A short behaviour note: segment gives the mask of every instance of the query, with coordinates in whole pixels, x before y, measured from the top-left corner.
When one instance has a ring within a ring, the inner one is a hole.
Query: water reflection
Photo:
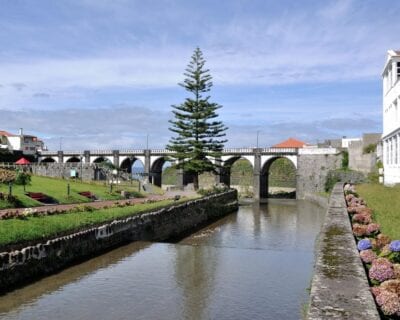
[[[242,206],[239,211],[224,218],[175,244],[158,243],[154,244],[139,242],[117,249],[102,256],[71,268],[0,298],[0,317],[6,319],[201,319],[300,319],[301,303],[307,299],[306,288],[309,284],[312,272],[314,239],[322,223],[324,212],[321,208],[306,202],[289,200],[273,200],[267,205]]]

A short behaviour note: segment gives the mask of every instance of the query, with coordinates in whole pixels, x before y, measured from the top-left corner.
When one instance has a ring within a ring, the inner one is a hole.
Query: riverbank
[[[347,207],[344,195],[342,183],[337,183],[333,189],[330,198],[327,213],[324,224],[318,239],[318,243],[316,251],[316,260],[311,288],[309,308],[307,318],[309,320],[340,319],[380,319],[376,306],[370,291],[365,271],[359,256],[347,211]]]
[[[30,281],[36,277],[41,277],[61,269],[73,263],[105,251],[125,243],[138,240],[159,241],[165,241],[171,238],[178,238],[184,234],[238,209],[236,189],[213,195],[179,204],[166,208],[161,208],[156,211],[130,216],[124,219],[116,220],[106,224],[54,239],[18,250],[0,253],[0,287],[4,292],[17,284]]]

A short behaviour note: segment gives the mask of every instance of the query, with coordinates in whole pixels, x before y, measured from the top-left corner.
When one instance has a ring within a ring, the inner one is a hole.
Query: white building
[[[0,148],[5,149],[11,152],[16,151],[21,151],[27,155],[34,155],[37,151],[41,151],[45,149],[43,141],[39,139],[35,136],[29,135],[24,134],[21,128],[18,135],[10,133],[6,131],[0,131]]]
[[[387,60],[382,74],[383,80],[383,133],[382,137],[383,149],[384,181],[385,186],[400,183],[400,51],[389,50]]]

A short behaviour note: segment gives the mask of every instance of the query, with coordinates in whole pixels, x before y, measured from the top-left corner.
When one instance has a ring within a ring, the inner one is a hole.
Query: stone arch
[[[267,159],[264,162],[261,167],[260,174],[260,198],[268,198],[269,182],[269,178],[268,180],[270,169],[272,163],[279,159],[288,159],[292,165],[296,173],[297,171],[297,163],[290,157],[277,155],[279,156],[272,156]]]
[[[140,162],[143,166],[143,171],[144,169],[144,163],[139,159],[135,157],[127,157],[121,162],[120,167],[120,168],[130,174],[134,173],[132,169],[135,163]]]
[[[219,170],[220,174],[220,179],[218,180],[222,183],[226,184],[227,186],[231,186],[231,179],[232,167],[237,161],[241,160],[245,161],[249,163],[252,169],[252,174],[254,169],[254,164],[251,160],[246,157],[240,156],[241,155],[237,156],[234,156],[225,160],[222,166]]]
[[[149,179],[150,183],[160,187],[162,186],[162,170],[165,163],[166,161],[167,163],[167,158],[165,157],[159,157],[153,161],[152,162],[150,169],[150,174]]]
[[[73,156],[69,158],[65,161],[68,163],[79,163],[81,161],[79,157]]]
[[[39,162],[44,163],[54,163],[57,161],[53,158],[51,157],[47,157],[43,159]]]
[[[101,156],[98,157],[93,160],[93,163],[101,163],[106,162],[111,163],[111,162],[108,158]]]

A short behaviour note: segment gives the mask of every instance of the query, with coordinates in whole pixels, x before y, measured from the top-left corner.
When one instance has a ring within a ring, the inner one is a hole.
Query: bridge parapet
[[[175,152],[167,149],[151,149],[150,152],[151,150],[151,154],[171,154]]]
[[[90,150],[90,155],[112,155],[113,153],[113,151],[111,150]],[[66,154],[68,153],[63,153]]]
[[[145,150],[143,149],[123,149],[119,151],[119,154],[122,155],[134,155],[139,154],[141,155],[145,153]]]
[[[252,154],[254,153],[254,149],[252,148],[227,148],[223,149],[222,153],[231,154]]]
[[[64,156],[75,156],[79,155],[77,156],[82,155],[83,157],[84,151],[80,150],[79,150],[73,150],[69,151],[65,151],[63,152]]]
[[[58,155],[58,152],[56,151],[40,151],[40,155],[43,156],[53,156]]]
[[[271,147],[273,148],[262,148],[261,151],[262,154],[298,154],[298,150],[300,149],[294,148],[275,148]]]

